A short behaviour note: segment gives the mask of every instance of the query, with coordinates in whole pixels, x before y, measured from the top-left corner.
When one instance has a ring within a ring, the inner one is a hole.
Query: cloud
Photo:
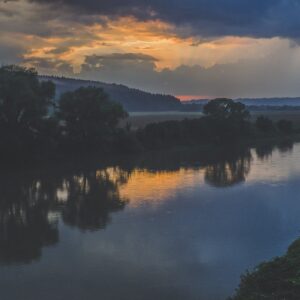
[[[7,64],[18,63],[22,62],[22,54],[24,50],[25,49],[23,49],[17,45],[1,45],[0,48],[0,64]]]
[[[111,53],[113,54],[103,55],[97,55],[87,56],[85,62],[85,63],[90,64],[101,63],[105,61],[136,61],[149,62],[153,62],[158,61],[158,59],[152,56],[140,53]]]
[[[112,53],[114,54],[102,55],[100,56],[96,55],[86,56],[85,61],[81,67],[81,72],[78,74],[82,77],[85,77],[90,79],[93,77],[106,77],[106,80],[112,80],[116,76],[119,78],[129,78],[133,75],[131,73],[140,74],[139,76],[144,78],[145,75],[154,71],[156,67],[154,63],[158,60],[154,57],[140,53]]]
[[[287,46],[280,48],[274,53],[266,58],[260,58],[249,60],[242,60],[234,63],[222,64],[217,64],[209,68],[204,68],[198,65],[190,66],[182,65],[172,70],[167,68],[160,71],[156,69],[153,60],[129,59],[118,59],[118,63],[109,55],[100,59],[95,56],[87,57],[81,71],[77,76],[81,78],[97,80],[109,82],[120,83],[145,90],[177,95],[193,94],[196,95],[205,95],[213,97],[262,97],[287,96],[299,96],[300,92],[297,78],[299,78],[300,60],[295,60],[295,57],[300,57],[300,52],[299,48],[294,48],[287,51]],[[127,55],[123,54],[125,58]]]
[[[32,58],[24,59],[22,62],[23,65],[38,68],[41,74],[60,75],[72,76],[74,74],[72,65],[69,64],[63,60],[50,58],[34,57]]]
[[[200,0],[112,0],[108,1],[104,0],[54,0],[50,3],[52,7],[64,7],[65,10],[72,10],[82,15],[86,14],[95,15],[102,15],[114,17],[131,15],[140,20],[159,19],[185,28],[181,34],[189,34],[199,35],[204,37],[227,36],[275,37],[277,36],[281,37],[296,38],[300,36],[300,0],[294,0]],[[50,4],[45,0],[32,0],[39,3]]]
[[[84,1],[74,0],[24,0],[4,1],[0,0],[0,51],[1,63],[20,63],[35,67],[42,73],[75,76],[96,80],[121,83],[155,92],[178,94],[192,94],[235,97],[246,96],[266,96],[287,95],[291,96],[300,94],[297,79],[300,75],[300,54],[299,50],[300,30],[300,0],[159,0],[88,0]]]

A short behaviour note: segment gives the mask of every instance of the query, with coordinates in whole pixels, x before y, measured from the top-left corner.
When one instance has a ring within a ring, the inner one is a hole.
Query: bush
[[[241,277],[241,282],[236,294],[231,300],[261,300],[259,299],[273,300],[280,299],[295,300],[299,299],[300,291],[300,239],[298,239],[290,246],[286,255],[276,258],[272,261],[263,263],[256,268],[253,272],[248,272]]]
[[[277,127],[280,131],[284,133],[289,134],[293,132],[293,122],[291,121],[285,120],[281,120],[277,122]]]
[[[261,131],[266,132],[270,132],[274,130],[274,126],[272,120],[264,116],[259,116],[256,121],[256,127]]]

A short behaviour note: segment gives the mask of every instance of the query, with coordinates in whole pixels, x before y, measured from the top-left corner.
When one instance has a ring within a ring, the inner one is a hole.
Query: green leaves
[[[248,272],[241,277],[241,282],[236,294],[232,299],[235,300],[248,300],[252,299],[254,300],[267,299],[271,300],[280,299],[287,299],[291,300],[295,299],[299,299],[300,291],[300,239],[298,239],[290,246],[285,256],[278,257],[271,261],[263,263],[256,268],[252,273]]]

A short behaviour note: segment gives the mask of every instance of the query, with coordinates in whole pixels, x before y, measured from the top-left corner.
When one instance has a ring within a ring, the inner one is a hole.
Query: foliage
[[[293,123],[292,121],[284,120],[279,120],[277,123],[277,127],[280,131],[284,133],[289,134],[293,132]]]
[[[0,109],[1,113],[0,118],[1,125],[6,124],[10,126],[19,126],[25,127],[36,126],[47,114],[49,105],[55,94],[55,87],[53,83],[48,81],[46,82],[39,82],[36,71],[33,70],[15,66],[5,66],[0,68]]]
[[[2,66],[0,70],[0,133],[2,140],[2,151],[5,146],[7,151],[26,151],[27,148],[38,147],[40,139],[45,133],[43,131],[46,127],[48,110],[55,93],[55,86],[52,82],[46,81],[39,81],[35,70],[16,66]]]
[[[263,132],[270,132],[274,130],[274,126],[272,120],[264,116],[259,116],[257,119],[255,124],[256,124],[257,129],[258,129]]]
[[[138,138],[145,147],[153,149],[179,145],[210,143],[227,143],[242,137],[247,137],[249,130],[249,123],[245,120],[249,117],[249,113],[243,104],[235,102],[229,99],[218,99],[210,101],[203,109],[207,116],[197,119],[187,119],[183,121],[169,121],[158,123],[149,124],[143,129],[138,132]]]
[[[300,239],[298,239],[290,246],[286,255],[276,258],[272,261],[263,263],[256,268],[253,272],[248,272],[241,277],[241,282],[236,294],[231,300],[258,300],[262,299],[271,300],[281,300],[279,299],[294,300],[299,299],[300,291]]]
[[[119,120],[127,116],[121,105],[110,101],[108,97],[101,88],[87,87],[85,88],[80,88],[73,92],[68,92],[62,95],[59,102],[58,118],[63,122],[66,135],[70,140],[80,143],[85,143],[88,145],[94,145],[107,139],[111,135],[118,124]]]
[[[250,115],[248,110],[247,110],[245,105],[239,102],[236,102],[230,99],[224,98],[217,98],[217,99],[209,101],[203,108],[203,112],[207,115],[212,117],[216,119],[233,119],[237,121],[239,120],[242,121],[246,120]]]
[[[68,91],[60,95],[58,105],[54,105],[55,85],[44,77],[39,78],[36,70],[15,66],[5,66],[0,68],[0,135],[1,139],[0,150],[2,157],[22,157],[42,157],[46,155],[61,154],[85,151],[98,151],[132,153],[145,149],[156,149],[213,143],[224,144],[229,144],[234,141],[247,138],[253,133],[252,126],[248,119],[250,115],[244,104],[223,98],[212,100],[204,106],[205,117],[180,121],[169,121],[150,124],[134,132],[129,123],[123,128],[118,123],[128,115],[121,105],[112,101],[102,88],[93,86],[85,86],[73,91]],[[274,128],[272,121],[264,117],[259,117],[256,122],[257,128],[265,133]],[[281,132],[288,134],[293,132],[292,123],[282,120],[276,125]],[[171,97],[170,102],[175,103]]]

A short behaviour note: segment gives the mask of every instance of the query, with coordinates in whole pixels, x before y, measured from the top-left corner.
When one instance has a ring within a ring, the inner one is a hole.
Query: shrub
[[[293,122],[291,121],[285,120],[281,120],[277,122],[277,127],[280,131],[284,133],[289,134],[293,132]]]
[[[256,121],[256,127],[261,131],[265,132],[269,132],[273,130],[274,130],[274,126],[272,120],[264,116],[259,116]]]

